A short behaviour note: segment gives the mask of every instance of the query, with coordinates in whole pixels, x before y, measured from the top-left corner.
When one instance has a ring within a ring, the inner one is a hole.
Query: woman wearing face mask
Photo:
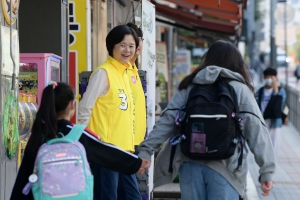
[[[283,109],[285,103],[286,97],[286,93],[284,88],[278,86],[277,77],[277,71],[272,68],[267,68],[264,72],[265,86],[261,88],[257,91],[257,98],[258,104],[265,119],[266,125],[269,131],[273,144],[275,153],[275,157],[278,158],[280,150],[281,142],[281,132],[280,134],[282,124],[281,113]]]
[[[135,32],[129,27],[125,25],[119,25],[112,29],[108,34],[106,38],[106,46],[109,54],[109,58],[105,62],[95,69],[91,75],[87,89],[81,101],[78,116],[79,122],[86,125],[93,131],[99,133],[102,141],[113,144],[123,149],[128,152],[134,152],[135,135],[134,122],[134,109],[135,104],[126,71],[131,67],[130,61],[133,57],[139,44],[139,39]],[[100,166],[95,163],[91,163],[91,167],[94,177],[94,200],[103,200],[132,199],[136,200],[141,199],[135,175],[128,175],[114,171],[108,169]],[[124,185],[125,189],[120,191],[117,184],[124,179],[128,180]],[[115,155],[110,156],[115,157]]]

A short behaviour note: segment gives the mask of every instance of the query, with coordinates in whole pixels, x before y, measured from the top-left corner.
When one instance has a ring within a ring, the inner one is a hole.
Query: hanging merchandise
[[[18,32],[14,29],[10,30],[10,27],[1,26],[1,56],[1,90],[0,94],[1,96],[1,100],[2,124],[2,143],[6,152],[6,156],[10,159],[17,155],[18,144],[19,140],[18,121],[18,103],[17,99],[18,95],[18,90],[12,90],[12,88],[16,88],[17,84],[12,85],[13,83],[13,75],[18,76],[18,68],[15,70],[14,66],[19,64],[19,51]]]
[[[16,156],[17,152],[18,144],[19,140],[18,121],[18,104],[16,96],[14,93],[15,92],[14,90],[10,90],[11,86],[12,83],[11,78],[2,78],[2,85],[1,83],[3,94],[2,102],[3,114],[3,119],[2,123],[3,129],[3,134],[2,138],[3,142],[6,152],[8,158],[10,159],[15,156]]]
[[[19,5],[19,0],[2,0],[2,9],[5,19],[8,24],[11,24],[10,17],[10,15],[12,15],[11,18],[12,20],[12,24],[14,24],[16,20],[18,15]],[[11,4],[12,2],[12,6]]]

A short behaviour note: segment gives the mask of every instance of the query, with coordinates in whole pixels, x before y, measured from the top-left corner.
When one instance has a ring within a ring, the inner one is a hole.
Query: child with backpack
[[[209,48],[200,66],[182,80],[177,91],[156,123],[148,138],[140,144],[138,156],[150,160],[151,154],[160,150],[155,162],[154,177],[154,183],[155,187],[172,182],[179,172],[179,180],[182,200],[237,200],[245,195],[246,179],[248,170],[247,163],[247,155],[251,149],[259,168],[262,196],[269,196],[273,184],[272,177],[275,170],[275,158],[271,140],[263,118],[255,99],[253,88],[250,82],[249,73],[240,53],[234,45],[225,41],[216,41]],[[160,151],[161,143],[165,142],[163,147]]]
[[[93,199],[93,179],[88,164],[89,160],[101,166],[127,174],[133,174],[144,168],[147,162],[144,161],[136,156],[121,149],[113,145],[102,142],[98,135],[81,125],[73,125],[70,121],[75,112],[75,107],[74,94],[72,89],[68,84],[61,82],[57,83],[51,82],[43,91],[40,107],[37,113],[32,129],[31,136],[26,147],[23,159],[17,175],[10,200],[53,199]]]

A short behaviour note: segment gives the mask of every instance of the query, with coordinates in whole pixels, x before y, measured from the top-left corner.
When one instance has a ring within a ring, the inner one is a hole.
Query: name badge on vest
[[[136,84],[136,80],[135,76],[131,76],[131,81],[132,79],[133,84]]]

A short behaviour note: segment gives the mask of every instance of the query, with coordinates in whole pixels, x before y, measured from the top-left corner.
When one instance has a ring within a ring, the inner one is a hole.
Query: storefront
[[[241,32],[242,10],[246,4],[246,1],[232,1],[226,0],[216,1],[204,0],[206,1],[188,0],[169,0],[165,1],[161,0],[151,1],[156,7],[156,40],[160,42],[160,47],[162,44],[166,45],[167,53],[167,66],[166,66],[168,73],[167,83],[168,87],[168,97],[174,95],[181,80],[198,66],[203,55],[211,43],[219,39],[227,40],[237,44],[240,39]],[[157,99],[157,105],[161,106],[161,110],[165,108],[166,104],[163,99]],[[162,86],[159,86],[157,94],[162,94],[166,90],[161,90]]]

